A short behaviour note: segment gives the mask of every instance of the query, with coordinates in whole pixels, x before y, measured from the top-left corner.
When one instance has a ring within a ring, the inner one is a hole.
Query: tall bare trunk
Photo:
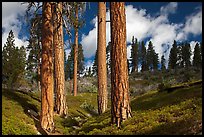
[[[131,111],[129,103],[129,84],[128,80],[127,59],[126,38],[126,20],[124,2],[111,2],[110,6],[111,6],[110,10],[111,28],[111,45],[112,43],[111,52],[111,66],[112,64],[111,71],[111,110],[112,118],[111,116],[112,123],[118,125],[116,126],[120,127],[122,121],[126,120],[127,118],[131,117]]]
[[[65,84],[64,65],[64,50],[63,35],[62,16],[62,2],[56,3],[53,10],[54,22],[54,40],[53,38],[54,45],[54,49],[55,55],[54,59],[55,59],[54,63],[55,67],[55,85],[56,101],[55,103],[56,107],[56,111],[60,116],[65,117],[67,114],[66,96],[65,91]]]
[[[74,27],[75,31],[75,38],[74,53],[74,69],[73,84],[73,88],[74,96],[78,95],[77,94],[77,68],[78,54],[78,8],[76,5],[76,12],[75,10],[76,18],[76,22]]]
[[[98,42],[97,46],[98,54],[98,110],[99,114],[104,113],[107,108],[108,97],[107,94],[107,77],[106,60],[106,3],[104,2],[99,2],[98,5]]]
[[[48,131],[48,132],[52,132],[54,128],[53,113],[53,107],[54,103],[53,94],[53,46],[53,31],[52,20],[51,3],[47,2],[43,2],[43,16],[42,35],[42,69],[41,76],[42,80],[41,91],[41,114],[40,121],[42,128]]]

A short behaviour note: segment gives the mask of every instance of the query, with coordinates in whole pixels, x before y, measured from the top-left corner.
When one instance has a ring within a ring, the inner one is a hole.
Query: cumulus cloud
[[[132,36],[134,36],[140,41],[144,40],[144,39],[148,38],[150,39],[146,41],[146,48],[150,40],[152,41],[154,48],[155,46],[155,50],[159,55],[159,61],[164,53],[165,58],[168,59],[169,53],[174,40],[182,41],[187,39],[189,34],[192,34],[197,35],[202,34],[202,11],[201,7],[200,10],[187,17],[186,16],[186,21],[183,23],[174,24],[169,22],[168,15],[171,14],[175,14],[177,10],[178,4],[177,2],[171,2],[166,5],[160,8],[160,13],[155,17],[151,16],[147,14],[146,9],[139,9],[135,8],[131,5],[128,5],[125,7],[126,11],[126,16],[127,38],[127,43],[131,43],[132,39]],[[81,44],[82,43],[84,47],[84,54],[86,58],[89,58],[95,55],[95,53],[97,46],[97,17],[95,17],[91,22],[96,26],[87,34],[89,35],[83,35]],[[110,40],[110,24],[106,24],[106,41],[107,45]],[[131,47],[129,44],[127,47],[127,55],[129,59],[130,57]],[[111,19],[110,18],[109,14],[110,14],[108,10],[106,13],[107,20]]]
[[[130,59],[131,55],[131,45],[128,45],[127,48],[127,58]]]
[[[194,35],[198,35],[202,33],[202,9],[200,9],[198,13],[194,13],[191,15],[186,17],[187,21],[186,20],[185,26],[183,30],[184,32],[188,34],[188,33],[192,33]]]
[[[176,13],[177,7],[178,7],[178,3],[176,2],[171,2],[165,6],[162,6],[160,9],[161,14],[168,15],[168,14],[172,14]]]
[[[185,23],[181,24],[180,25],[180,30],[177,34],[176,40],[186,40],[188,38],[189,34],[193,34],[194,36],[202,34],[202,9],[203,8],[199,7],[197,12],[195,12],[190,15],[186,17],[186,19]]]
[[[193,60],[194,49],[197,42],[198,43],[200,44],[200,42],[196,41],[192,41],[190,42],[191,52],[191,63]]]
[[[94,24],[94,28],[92,30],[91,29],[87,35],[82,34],[82,39],[81,44],[83,45],[84,55],[86,58],[90,58],[94,56],[97,48],[97,31],[98,27],[97,20],[98,20],[97,15],[93,20],[92,18],[91,24]],[[107,47],[109,40],[110,42],[110,24],[108,23],[106,23],[106,45]],[[110,20],[110,12],[108,12],[110,11],[106,12],[106,20]]]
[[[97,29],[95,28],[91,30],[88,34],[89,35],[84,36],[86,35],[83,35],[82,38],[81,44],[83,45],[84,55],[87,59],[88,58],[92,57],[95,53],[97,46],[97,40],[96,42],[97,38]]]
[[[27,4],[23,4],[22,6],[21,2],[2,2],[2,35],[2,45],[4,45],[6,43],[8,35],[11,29],[13,31],[15,38],[15,45],[19,47],[28,45],[27,37],[19,38],[19,34],[21,30],[23,21],[19,19],[19,16],[24,16],[26,8],[27,8]],[[3,46],[2,47],[3,49]]]
[[[132,40],[132,36],[135,36],[139,41],[145,37],[145,36],[149,36],[149,32],[151,25],[151,18],[146,14],[146,10],[144,9],[138,10],[131,5],[129,5],[125,7],[126,9],[126,19],[127,35],[127,42],[131,42]]]
[[[155,34],[155,40],[152,41],[159,40],[157,43],[158,51],[162,51],[159,48],[160,44],[167,41],[163,40],[160,40],[159,35],[160,31],[161,32],[169,37],[165,38],[168,39],[172,36],[167,33],[168,32],[163,32],[163,29],[165,29],[164,25],[159,27],[161,28],[156,31],[155,32],[155,28],[158,28],[159,25],[163,23],[167,23],[169,21],[168,20],[167,16],[162,15],[155,18],[151,17],[150,15],[146,13],[146,9],[141,9],[139,10],[135,8],[131,5],[128,5],[125,7],[126,11],[126,17],[127,37],[127,43],[131,43],[132,39],[132,36],[134,36],[140,41],[147,37],[151,37]],[[97,46],[97,16],[90,22],[96,26],[87,34],[89,35],[83,35],[82,40],[82,42],[81,42],[84,47],[84,53],[85,57],[89,58],[95,55],[95,53]],[[110,24],[106,24],[106,46],[110,40]],[[177,4],[173,3],[168,6],[162,9],[161,11],[169,9],[176,9]],[[106,13],[106,20],[110,20],[110,14],[108,10]],[[128,46],[127,55],[130,55],[130,49],[132,48]],[[175,30],[173,30],[169,32],[171,33]],[[167,28],[171,26],[169,25],[168,27],[166,24]]]
[[[195,12],[185,18],[185,22],[181,22],[176,24],[169,22],[169,14],[176,14],[178,7],[179,3],[175,2],[171,2],[166,5],[162,6],[157,16],[152,16],[147,13],[146,9],[139,8],[141,9],[136,8],[131,5],[125,5],[126,15],[127,39],[128,45],[132,40],[132,36],[135,36],[139,41],[146,40],[146,47],[150,40],[151,40],[156,51],[159,55],[159,60],[164,53],[166,59],[168,59],[169,53],[174,40],[179,41],[183,41],[187,40],[190,34],[193,34],[194,36],[202,34],[202,7],[198,8]],[[21,30],[22,26],[22,21],[18,17],[24,14],[27,6],[23,5],[19,2],[3,2],[2,5],[2,46],[6,41],[6,39],[10,30],[12,29],[14,33],[16,46],[27,45],[26,37],[22,38],[19,38],[19,34]],[[86,59],[91,59],[95,54],[97,47],[97,15],[89,22],[95,26],[91,29],[87,35],[83,34],[82,39],[80,43],[83,45],[84,55]],[[110,23],[106,23],[106,46],[110,40]],[[131,47],[129,44],[127,47],[127,57],[130,58]],[[88,60],[85,65],[90,67],[93,63],[93,60]],[[106,13],[106,20],[110,20],[110,14],[109,9]],[[195,45],[195,41],[191,41],[191,47]],[[67,56],[71,50],[67,50]]]

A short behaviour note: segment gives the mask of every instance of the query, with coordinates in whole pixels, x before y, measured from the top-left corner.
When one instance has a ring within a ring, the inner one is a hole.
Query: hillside
[[[202,134],[202,84],[187,86],[183,88],[177,89],[169,93],[167,91],[159,92],[156,90],[152,90],[140,95],[131,95],[131,108],[133,117],[122,123],[121,129],[118,129],[110,123],[111,118],[110,113],[110,99],[109,102],[109,109],[102,115],[98,116],[97,111],[97,93],[87,92],[79,93],[77,97],[75,97],[69,94],[67,96],[68,110],[69,116],[65,119],[58,117],[60,116],[55,115],[55,134],[70,135],[89,135],[104,134],[108,135],[121,134],[148,134],[152,135],[154,134],[169,135],[167,134],[181,135]],[[29,108],[39,113],[40,111],[40,96],[39,92],[24,94],[21,92],[11,91],[6,89],[2,89],[2,135],[22,135],[26,134],[28,135],[45,134],[40,131],[39,126],[39,121],[32,117],[27,112]]]

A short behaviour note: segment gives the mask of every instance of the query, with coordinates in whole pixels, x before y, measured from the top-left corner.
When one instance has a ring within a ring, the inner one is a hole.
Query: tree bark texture
[[[67,110],[66,99],[65,88],[65,84],[64,65],[64,49],[63,36],[62,11],[62,2],[56,3],[53,10],[54,24],[54,36],[53,40],[54,44],[54,50],[55,54],[54,58],[55,72],[55,88],[56,97],[55,106],[57,114],[58,114],[63,117],[67,116]]]
[[[104,112],[107,108],[108,101],[107,86],[107,77],[106,60],[106,2],[98,2],[98,42],[97,47],[98,53],[97,57],[98,55],[98,113],[100,114]]]
[[[47,2],[43,2],[43,15],[42,38],[42,69],[41,76],[42,80],[41,87],[41,101],[42,99],[41,108],[41,114],[40,121],[42,128],[48,131],[48,132],[52,132],[54,128],[53,113],[54,110],[53,109],[54,102],[53,95],[53,46],[53,31],[52,18],[51,3]]]
[[[74,27],[75,31],[75,38],[74,53],[74,69],[73,84],[73,88],[74,96],[78,95],[77,94],[77,68],[78,54],[78,8],[76,5],[76,13],[75,11],[76,17],[76,22]]]
[[[120,127],[122,121],[124,121],[128,118],[131,117],[131,109],[129,103],[129,84],[128,80],[127,59],[126,38],[126,20],[124,2],[111,2],[110,7],[111,31],[111,41],[112,45],[111,50],[111,66],[112,64],[111,71],[111,117],[112,123],[117,125],[117,127]]]

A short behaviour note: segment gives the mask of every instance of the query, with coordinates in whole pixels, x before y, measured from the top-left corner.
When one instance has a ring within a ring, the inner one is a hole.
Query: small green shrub
[[[90,85],[92,86],[84,86],[83,89],[84,91],[92,93],[97,93],[97,87],[94,85]]]
[[[159,84],[158,85],[158,89],[157,87],[158,92],[162,92],[169,88],[171,86],[168,84],[161,83]]]
[[[89,110],[93,110],[95,108],[93,106],[85,101],[82,105],[80,105],[81,108]]]
[[[89,112],[89,114],[93,115],[97,115],[98,114],[95,108],[93,108],[95,107],[85,101],[82,105],[79,106],[84,109],[88,112]]]

